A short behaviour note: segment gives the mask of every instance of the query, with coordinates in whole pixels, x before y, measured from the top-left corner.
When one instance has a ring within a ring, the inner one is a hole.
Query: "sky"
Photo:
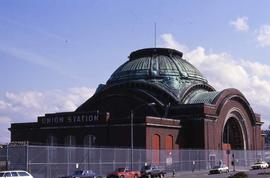
[[[24,1],[18,0],[0,0],[0,143],[6,143],[10,141],[10,135],[8,129],[11,123],[26,122],[36,122],[38,117],[47,113],[73,111],[94,93],[98,85],[107,81],[110,76],[127,58],[132,51],[143,48],[154,47],[155,41],[155,35],[154,24],[156,24],[156,41],[157,47],[168,47],[183,51],[185,59],[189,61],[202,72],[212,86],[219,90],[227,88],[237,88],[246,96],[255,112],[261,114],[265,130],[270,124],[270,1],[222,0],[218,1],[206,0],[202,1],[196,0],[183,1],[179,0],[166,1],[162,0],[135,1],[119,0],[90,0],[45,0],[41,1],[31,0]]]

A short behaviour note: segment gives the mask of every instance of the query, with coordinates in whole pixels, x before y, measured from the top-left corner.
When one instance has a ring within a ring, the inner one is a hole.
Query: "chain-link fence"
[[[115,148],[98,148],[76,147],[37,146],[23,145],[5,145],[0,148],[0,163],[1,169],[21,169],[26,170],[33,174],[35,178],[55,178],[70,174],[77,169],[90,169],[101,175],[105,175],[120,167],[128,167],[138,171],[146,162],[149,163],[159,165],[165,168],[168,173],[173,169],[177,171],[192,171],[205,170],[209,169],[215,165],[222,163],[229,165],[230,169],[233,169],[232,162],[234,163],[236,169],[247,169],[258,160],[270,160],[270,151],[231,150],[230,152],[221,150],[174,150],[170,151],[166,150],[125,149]],[[131,157],[133,154],[133,160]]]

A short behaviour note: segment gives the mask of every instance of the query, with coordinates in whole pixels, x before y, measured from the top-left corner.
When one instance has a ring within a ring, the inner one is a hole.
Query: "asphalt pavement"
[[[256,170],[248,170],[242,169],[244,170],[238,170],[234,172],[232,171],[228,173],[218,174],[213,174],[209,175],[209,172],[205,170],[206,171],[197,171],[191,172],[193,171],[176,172],[176,173],[175,177],[172,176],[172,173],[170,173],[166,174],[166,178],[202,178],[227,178],[232,175],[233,175],[238,172],[243,172],[247,173],[248,177],[249,178],[270,178],[270,169]]]

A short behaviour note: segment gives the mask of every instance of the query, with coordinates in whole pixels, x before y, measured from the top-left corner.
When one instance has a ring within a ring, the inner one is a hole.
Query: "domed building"
[[[231,88],[217,91],[210,85],[205,77],[191,64],[182,57],[182,53],[174,49],[162,48],[151,48],[134,51],[130,54],[129,59],[116,70],[105,84],[98,87],[94,95],[77,108],[74,112],[53,113],[38,117],[38,122],[32,123],[21,123],[11,124],[11,141],[28,141],[32,143],[42,143],[52,145],[61,145],[127,147],[151,149],[184,149],[188,148],[197,149],[233,149],[252,150],[263,149],[264,139],[261,130],[262,123],[259,115],[254,112],[246,98],[239,90]]]

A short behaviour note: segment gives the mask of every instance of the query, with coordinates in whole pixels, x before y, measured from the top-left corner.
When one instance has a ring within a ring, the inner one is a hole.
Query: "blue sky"
[[[270,114],[269,109],[270,99],[270,49],[270,1],[212,1],[208,0],[202,1],[195,0],[187,1],[165,1],[157,0],[141,1],[64,0],[45,0],[41,1],[29,0],[25,1],[15,0],[0,0],[0,83],[0,124],[4,131],[0,138],[0,142],[7,142],[9,138],[7,129],[11,122],[26,122],[35,121],[37,115],[42,115],[48,112],[56,112],[73,110],[86,99],[92,95],[98,84],[105,83],[113,71],[126,60],[131,51],[142,48],[154,46],[154,23],[157,23],[157,47],[172,47],[183,51],[185,57],[189,60],[208,78],[210,83],[219,90],[228,87],[239,88],[250,101],[255,111],[260,113],[267,126],[270,122]]]

